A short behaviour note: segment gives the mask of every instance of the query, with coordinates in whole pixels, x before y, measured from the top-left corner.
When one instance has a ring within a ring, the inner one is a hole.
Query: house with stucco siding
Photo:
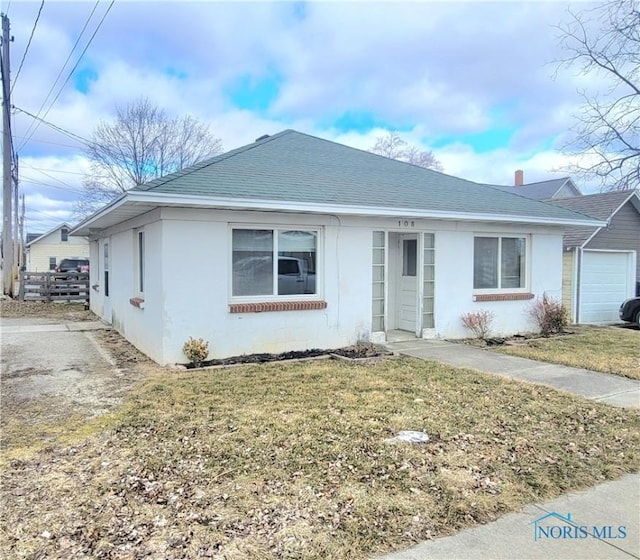
[[[535,329],[527,310],[532,300],[545,294],[562,297],[562,238],[566,227],[601,227],[605,222],[560,207],[290,130],[286,130],[128,191],[77,226],[71,234],[89,237],[91,261],[91,309],[160,365],[187,361],[181,347],[190,336],[208,340],[211,359],[251,353],[340,347],[365,339],[380,343],[400,331],[409,337],[469,337],[460,319],[461,314],[485,309],[494,313],[493,333],[511,334]]]

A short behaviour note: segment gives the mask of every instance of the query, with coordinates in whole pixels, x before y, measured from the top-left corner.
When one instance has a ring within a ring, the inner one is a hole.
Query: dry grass
[[[504,346],[491,349],[504,353],[516,356],[619,375],[636,379],[640,379],[640,331],[615,327],[581,327],[577,334],[546,339],[535,339],[528,341],[523,346]]]
[[[0,316],[8,318],[18,318],[29,317],[62,320],[70,322],[77,321],[94,321],[99,319],[91,311],[85,310],[84,304],[80,303],[52,302],[54,303],[28,301],[8,300],[0,300]]]
[[[412,359],[397,359],[361,366],[332,361],[274,364],[195,372],[157,373],[139,387],[120,411],[85,426],[82,432],[24,458],[6,460],[2,472],[2,508],[0,556],[45,558],[198,558],[363,558],[493,519],[520,506],[638,470],[640,466],[640,414],[576,398],[551,390]],[[428,444],[387,444],[382,441],[402,429],[424,430],[432,437]],[[11,452],[15,458],[25,442],[15,439]]]

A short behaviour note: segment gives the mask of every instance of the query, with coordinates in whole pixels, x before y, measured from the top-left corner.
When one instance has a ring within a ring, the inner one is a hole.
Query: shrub
[[[542,335],[547,336],[551,334],[563,332],[568,324],[568,314],[564,305],[558,300],[544,294],[542,298],[536,299],[529,308],[528,313],[538,326]]]
[[[193,363],[195,367],[199,367],[207,358],[209,353],[208,347],[208,343],[203,340],[202,338],[194,339],[191,336],[188,341],[183,346],[183,352],[188,359]]]
[[[476,338],[483,340],[486,339],[490,331],[492,320],[493,322],[494,317],[493,313],[487,310],[479,310],[481,311],[465,313],[460,317],[463,324],[466,328],[472,331]]]

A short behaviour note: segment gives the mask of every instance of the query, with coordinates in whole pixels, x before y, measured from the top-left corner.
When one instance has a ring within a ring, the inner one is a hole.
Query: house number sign
[[[401,227],[411,228],[415,227],[415,220],[405,219],[403,220],[398,220],[398,226]]]

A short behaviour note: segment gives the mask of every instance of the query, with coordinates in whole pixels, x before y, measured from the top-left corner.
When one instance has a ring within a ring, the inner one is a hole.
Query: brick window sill
[[[289,301],[267,302],[245,303],[229,304],[229,313],[253,313],[283,311],[300,311],[326,309],[327,305],[325,301],[318,300],[316,301]]]
[[[145,305],[145,301],[143,298],[137,297],[133,297],[135,298],[130,298],[129,302],[131,305],[140,309],[144,309]]]
[[[473,301],[478,302],[503,301],[524,301],[533,299],[535,297],[533,293],[503,293],[499,294],[477,294],[473,295]]]

